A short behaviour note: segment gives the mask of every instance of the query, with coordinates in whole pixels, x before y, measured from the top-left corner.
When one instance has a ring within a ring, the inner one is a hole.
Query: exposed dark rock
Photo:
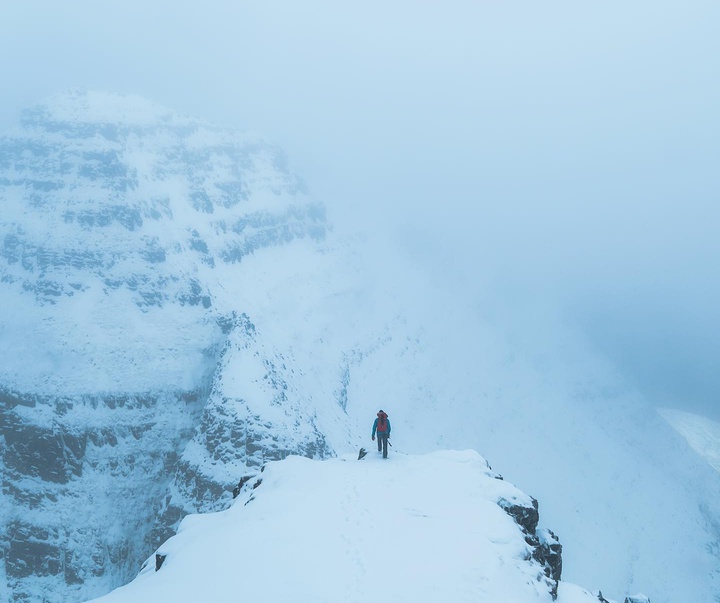
[[[537,500],[531,497],[532,506],[523,505],[513,501],[509,501],[502,499],[498,500],[498,505],[505,510],[505,512],[512,516],[516,523],[521,526],[526,533],[534,535],[536,530],[539,519],[538,506]]]
[[[557,536],[550,530],[542,529],[537,531],[537,537],[539,541],[539,545],[535,550],[533,556],[546,568],[546,575],[556,581],[561,580],[562,570],[562,547]]]
[[[156,572],[160,570],[167,557],[167,555],[159,553],[155,555],[155,570]]]
[[[510,515],[526,534],[525,539],[530,548],[530,557],[538,562],[543,568],[544,576],[548,583],[553,600],[557,598],[558,583],[561,578],[562,570],[562,546],[553,531],[543,529],[537,530],[539,518],[538,501],[531,497],[531,505],[520,504],[516,501],[509,501],[505,499],[500,499],[497,504]]]
[[[22,406],[30,408],[35,407],[37,400],[37,396],[32,394],[24,394],[4,387],[0,387],[0,410],[6,411],[10,410],[16,406]]]
[[[546,577],[550,582],[550,591],[554,601],[557,597],[558,582],[561,580],[562,570],[562,546],[554,533],[551,530],[539,529],[535,535],[528,534],[525,538],[526,542],[531,548],[531,557],[541,564]]]
[[[14,521],[9,524],[7,531],[8,546],[6,557],[6,570],[8,575],[14,578],[24,578],[32,575],[41,576],[57,575],[62,569],[62,551],[59,545],[59,534],[57,530],[47,530],[28,523]]]
[[[314,206],[308,206],[304,208],[291,207],[282,215],[273,215],[265,213],[257,213],[245,216],[234,223],[230,227],[233,232],[240,236],[233,239],[233,243],[225,247],[219,256],[227,263],[233,263],[240,262],[243,257],[260,249],[275,245],[279,243],[288,243],[298,238],[308,237],[315,240],[322,240],[326,234],[326,227],[324,221],[324,210]]]
[[[647,596],[640,594],[632,596],[626,597],[624,603],[650,603],[650,599]]]
[[[57,425],[46,427],[36,425],[15,413],[11,412],[5,415],[1,431],[5,439],[5,453],[4,457],[6,469],[49,482],[61,484],[67,483],[73,475],[82,475],[82,457],[86,443],[85,434],[77,435],[66,433]]]
[[[24,394],[5,389],[0,391],[0,444],[4,466],[2,497],[13,514],[6,525],[0,527],[0,553],[13,600],[22,603],[37,600],[37,589],[58,594],[46,600],[55,602],[85,599],[98,591],[86,590],[95,580],[107,585],[109,571],[123,581],[137,573],[137,561],[159,545],[152,537],[161,527],[154,528],[158,507],[146,504],[148,496],[160,499],[171,476],[167,463],[190,437],[203,400],[197,392],[174,396],[170,394],[131,396],[79,396],[73,399]],[[163,405],[188,410],[169,420],[156,415],[159,396]],[[83,480],[87,472],[91,476],[102,476],[102,489],[87,490]],[[109,424],[97,424],[100,418],[87,419],[93,407],[109,411],[100,414]],[[50,418],[41,425],[32,421],[33,411]]]
[[[166,261],[166,251],[160,244],[156,237],[146,242],[146,248],[141,253],[144,260],[149,263],[161,263]]]
[[[233,490],[233,499],[237,498],[245,484],[255,476],[250,475],[242,477],[235,488]]]

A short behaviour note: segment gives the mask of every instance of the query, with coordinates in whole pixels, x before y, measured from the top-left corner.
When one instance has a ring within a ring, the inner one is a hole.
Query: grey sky
[[[225,125],[251,129],[280,143],[313,192],[330,206],[335,220],[397,231],[449,262],[471,290],[479,272],[488,277],[497,300],[552,300],[658,404],[705,411],[720,420],[720,245],[717,234],[720,217],[720,5],[715,0],[571,2],[424,1],[362,2],[302,1],[231,2],[28,0],[0,6],[0,130],[14,123],[22,108],[62,88],[85,87],[140,94],[173,108]]]

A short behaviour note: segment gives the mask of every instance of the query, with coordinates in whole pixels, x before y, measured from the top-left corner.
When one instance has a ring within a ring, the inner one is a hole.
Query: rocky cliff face
[[[213,302],[206,283],[202,283],[202,267],[212,268],[217,262],[233,263],[260,249],[302,237],[322,238],[325,230],[323,210],[303,196],[303,184],[285,169],[282,154],[274,147],[179,116],[140,99],[87,93],[63,95],[25,113],[19,131],[3,138],[0,147],[0,181],[3,203],[3,283],[31,292],[39,304],[51,304],[99,285],[107,295],[124,290],[138,307],[145,310],[171,303],[209,308]]]
[[[230,312],[226,292],[237,295],[240,267],[247,257],[300,240],[310,248],[326,236],[324,209],[307,198],[301,181],[287,170],[280,150],[261,141],[183,117],[138,98],[88,92],[61,94],[23,114],[19,128],[0,139],[0,299],[5,310],[0,321],[0,410],[3,502],[0,516],[1,568],[10,601],[79,601],[124,582],[185,512],[216,506],[241,475],[207,474],[206,465],[230,460],[249,466],[293,452],[323,456],[329,449],[299,405],[280,354],[264,347],[248,316],[238,318]],[[247,363],[263,387],[246,391],[228,388],[223,369],[231,362]]]
[[[226,508],[232,500],[232,492],[242,477],[259,471],[267,461],[280,460],[291,454],[299,454],[312,458],[325,458],[333,452],[315,421],[312,402],[294,377],[301,369],[294,361],[276,350],[267,347],[246,314],[234,318],[231,331],[220,358],[210,394],[205,405],[194,437],[183,450],[170,485],[161,523],[167,531],[159,537],[160,542],[170,535],[178,520],[188,513],[216,511]]]
[[[193,392],[101,394],[55,397],[51,395],[19,395],[13,392],[3,391],[3,495],[4,501],[3,554],[8,585],[14,601],[74,600],[108,584],[119,584],[136,570],[137,559],[155,544],[152,534],[159,505],[183,444],[191,438],[206,393],[199,389]]]
[[[543,501],[543,515],[561,536],[568,563],[561,569],[558,540],[539,527],[532,507],[519,510],[528,549],[551,585],[561,576],[617,594],[655,588],[652,600],[711,599],[720,591],[718,564],[720,479],[611,369],[559,322],[497,317],[486,321],[460,289],[443,290],[426,264],[401,258],[395,243],[361,236],[342,242],[330,235],[323,209],[309,198],[276,149],[258,139],[212,127],[136,98],[83,92],[60,95],[26,113],[16,130],[0,138],[0,464],[3,492],[0,502],[0,601],[79,602],[129,580],[185,513],[224,508],[238,483],[265,462],[294,452],[319,458],[365,446],[376,409],[390,410],[396,450],[413,454],[438,448],[476,449],[499,462],[521,487]]]

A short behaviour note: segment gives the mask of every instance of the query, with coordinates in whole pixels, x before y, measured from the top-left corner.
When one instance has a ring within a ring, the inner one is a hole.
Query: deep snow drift
[[[417,457],[393,454],[386,461],[372,452],[361,462],[350,456],[326,461],[312,461],[298,456],[267,464],[261,485],[253,490],[253,479],[228,511],[184,518],[179,533],[157,551],[166,557],[158,572],[154,555],[136,580],[100,599],[96,603],[135,603],[163,601],[178,603],[253,601],[275,602],[293,601],[321,603],[391,601],[398,603],[481,602],[527,603],[552,601],[548,581],[541,565],[533,559],[521,527],[496,503],[501,500],[519,506],[532,507],[532,499],[492,472],[478,453],[443,451]],[[598,598],[575,586],[560,583],[558,600],[562,603],[596,603]]]

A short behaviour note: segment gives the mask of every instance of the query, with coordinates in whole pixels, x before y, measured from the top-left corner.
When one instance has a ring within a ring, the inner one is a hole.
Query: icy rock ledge
[[[525,534],[525,541],[531,548],[531,556],[543,566],[545,576],[553,582],[551,592],[553,599],[557,599],[557,591],[558,583],[561,579],[562,569],[562,547],[556,535],[550,530],[545,529],[537,530],[539,519],[538,501],[530,496],[530,504],[502,498],[498,499],[498,504],[521,528]]]

